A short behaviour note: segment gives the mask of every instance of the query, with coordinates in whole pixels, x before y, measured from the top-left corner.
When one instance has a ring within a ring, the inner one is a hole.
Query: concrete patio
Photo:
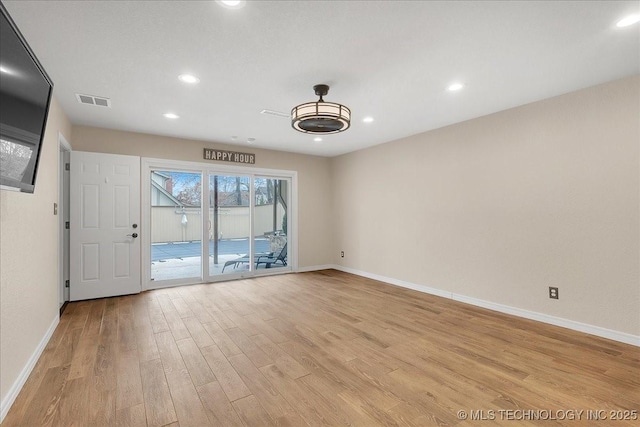
[[[151,248],[151,277],[156,281],[201,277],[201,241],[195,242],[186,242],[153,244]],[[216,276],[230,274],[249,269],[249,264],[245,263],[237,266],[229,266],[222,272],[225,262],[236,259],[245,255],[249,252],[249,239],[230,239],[218,241],[218,263],[214,264],[213,256],[211,254],[209,267],[211,276]],[[255,238],[255,249],[257,254],[270,252],[269,240],[265,238]],[[209,252],[213,254],[213,242],[210,242]],[[265,268],[263,263],[259,268]],[[277,268],[276,264],[271,268]]]

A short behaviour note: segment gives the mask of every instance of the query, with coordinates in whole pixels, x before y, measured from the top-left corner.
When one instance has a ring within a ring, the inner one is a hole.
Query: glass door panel
[[[251,233],[250,178],[246,176],[216,175],[209,175],[209,219],[208,223],[209,231],[208,235],[209,243],[209,275],[213,277],[217,276],[244,273],[251,270],[252,263],[251,258],[250,237]]]
[[[277,269],[288,268],[288,220],[287,215],[289,202],[290,180],[277,178],[263,177],[255,177],[254,182],[255,205],[254,216],[254,244],[256,252],[254,265],[258,273],[263,269]]]
[[[151,170],[151,280],[158,281],[177,280],[202,277],[202,246],[201,187],[202,177],[200,173],[160,170]]]

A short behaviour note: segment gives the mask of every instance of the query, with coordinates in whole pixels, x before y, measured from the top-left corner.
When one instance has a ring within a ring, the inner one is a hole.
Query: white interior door
[[[72,301],[136,293],[141,291],[140,270],[140,157],[71,151],[71,162],[70,263],[70,297]]]

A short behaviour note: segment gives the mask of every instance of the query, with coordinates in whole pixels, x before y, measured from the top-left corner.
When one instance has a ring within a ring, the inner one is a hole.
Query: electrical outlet
[[[340,252],[341,258],[344,258],[344,251],[342,251]]]
[[[549,287],[549,298],[554,299],[559,299],[559,292],[557,287]]]

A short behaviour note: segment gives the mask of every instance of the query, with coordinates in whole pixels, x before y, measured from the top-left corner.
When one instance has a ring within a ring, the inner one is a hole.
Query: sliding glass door
[[[236,276],[243,277],[274,272],[278,269],[289,269],[287,251],[287,232],[288,220],[287,215],[289,179],[243,175],[219,174],[211,170],[208,174],[209,194],[209,255],[208,281],[225,280]]]
[[[143,257],[148,269],[143,272],[145,289],[191,283],[218,281],[292,271],[292,241],[292,208],[294,204],[295,173],[283,171],[274,175],[271,170],[207,165],[197,163],[144,159],[147,181],[143,216],[147,219],[140,230],[144,248]]]
[[[254,247],[267,250],[256,250],[255,268],[258,270],[263,269],[280,269],[287,268],[288,262],[288,205],[290,180],[286,179],[269,177],[254,177],[255,196],[254,221]]]
[[[197,172],[174,170],[157,170],[150,170],[150,221],[151,281],[196,281],[201,277],[202,265],[202,213],[201,204],[202,174]]]
[[[219,175],[211,172],[208,176],[209,184],[209,218],[208,222],[209,236],[209,276],[214,277],[218,276],[235,274],[249,270],[251,265],[251,212],[250,199],[251,189],[249,176],[229,175]]]

